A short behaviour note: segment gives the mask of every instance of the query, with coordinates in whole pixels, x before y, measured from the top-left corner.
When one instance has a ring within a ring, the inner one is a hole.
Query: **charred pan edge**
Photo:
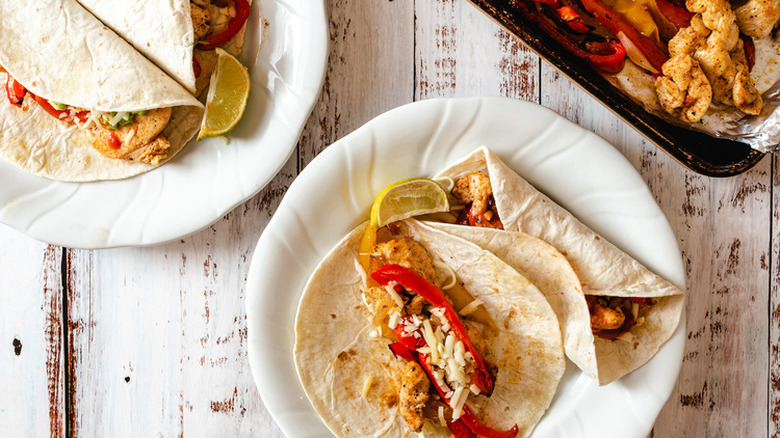
[[[726,139],[715,138],[703,133],[686,129],[670,124],[647,112],[596,72],[591,66],[568,52],[560,44],[537,27],[532,20],[526,19],[518,8],[512,4],[514,0],[467,0],[481,10],[582,89],[684,166],[703,175],[715,177],[726,177],[736,175],[749,170],[765,155],[744,143]]]

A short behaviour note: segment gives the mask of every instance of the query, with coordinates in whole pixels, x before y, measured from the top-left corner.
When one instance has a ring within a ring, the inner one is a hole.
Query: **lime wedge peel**
[[[241,64],[239,60],[221,48],[217,48],[216,52],[218,56],[216,66],[212,74],[207,97],[205,113],[197,139],[208,137],[222,136],[230,132],[238,124],[242,117],[246,107],[251,85],[250,77],[247,68]]]
[[[413,178],[399,181],[388,186],[377,196],[371,210],[371,226],[376,229],[396,221],[419,215],[450,211],[450,206],[447,193],[436,181],[426,178]]]

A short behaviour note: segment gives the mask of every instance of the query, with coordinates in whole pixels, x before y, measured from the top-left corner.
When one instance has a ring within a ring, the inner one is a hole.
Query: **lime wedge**
[[[378,195],[373,204],[371,211],[371,224],[373,228],[379,228],[391,222],[419,215],[449,211],[449,201],[446,191],[436,182],[427,178],[413,178],[399,181],[388,186]]]
[[[233,56],[220,48],[216,48],[218,57],[216,65],[211,77],[207,98],[205,114],[198,137],[198,141],[205,137],[212,137],[224,135],[230,132],[240,121],[245,110],[250,89],[250,79],[247,69]]]

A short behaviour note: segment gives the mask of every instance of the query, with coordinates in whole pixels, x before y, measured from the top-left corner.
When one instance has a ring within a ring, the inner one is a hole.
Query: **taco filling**
[[[225,44],[238,34],[243,27],[249,15],[250,3],[246,0],[191,0],[190,5],[190,12],[197,48],[201,50],[212,50]]]
[[[481,172],[474,172],[459,179],[450,193],[465,206],[458,217],[456,223],[463,225],[467,225],[481,227],[503,229],[503,225],[498,215],[492,188],[489,177]]]
[[[447,267],[449,280],[439,288],[434,282],[442,276],[438,269],[446,266],[434,263],[425,248],[410,237],[397,237],[392,224],[379,230],[367,229],[368,240],[376,240],[368,265],[361,267],[367,270],[366,284],[361,291],[364,305],[372,316],[377,336],[383,336],[395,340],[388,346],[395,356],[402,359],[403,366],[395,366],[393,379],[399,388],[398,402],[401,415],[411,431],[420,431],[427,420],[445,425],[457,436],[514,437],[518,432],[517,425],[506,431],[499,431],[481,423],[466,403],[478,396],[489,397],[493,391],[498,370],[486,358],[486,343],[482,332],[490,329],[492,322],[482,313],[477,312],[481,302],[472,298],[458,283],[455,273]],[[452,290],[455,296],[451,297],[443,291]]]
[[[7,73],[6,92],[9,104],[18,107],[20,111],[27,112],[35,105],[39,106],[48,114],[64,123],[71,124],[90,135],[94,149],[108,158],[135,161],[154,165],[158,165],[168,157],[168,151],[171,145],[167,138],[160,134],[171,118],[172,108],[160,108],[134,112],[106,112],[90,110],[48,100],[31,92],[23,85],[17,81],[0,66],[0,73]]]
[[[587,302],[591,317],[591,328],[594,334],[602,339],[616,340],[636,326],[641,325],[644,321],[644,316],[654,304],[652,299],[639,297],[622,297],[586,295]],[[504,229],[498,213],[491,183],[489,176],[481,172],[472,172],[454,182],[454,186],[450,192],[453,197],[463,205],[463,210],[459,213],[455,224],[487,228]]]
[[[591,317],[590,318],[591,328],[595,336],[610,340],[615,340],[636,326],[641,326],[644,322],[645,316],[653,305],[653,300],[648,298],[584,295],[586,300]]]
[[[209,82],[211,74],[215,67],[216,57],[213,50],[219,47],[235,55],[240,53],[243,37],[243,31],[249,15],[251,6],[248,0],[191,0],[190,5],[190,16],[193,28],[195,45],[192,56],[193,70],[196,81],[196,95],[198,95],[205,89]]]

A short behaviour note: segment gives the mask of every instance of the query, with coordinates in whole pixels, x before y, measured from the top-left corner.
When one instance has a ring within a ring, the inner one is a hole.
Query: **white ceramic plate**
[[[367,218],[374,196],[389,183],[405,178],[431,175],[485,143],[520,174],[604,236],[661,275],[683,288],[684,271],[676,240],[669,225],[637,171],[613,147],[594,134],[533,103],[497,98],[471,98],[465,99],[424,101],[404,106],[378,117],[326,149],[295,180],[259,241],[252,260],[248,280],[249,360],[264,403],[287,436],[293,437],[330,435],[309,403],[298,380],[293,359],[295,313],[305,282],[324,255],[352,228]],[[550,408],[535,430],[533,437],[646,437],[672,390],[682,362],[685,330],[682,323],[671,339],[649,363],[620,380],[601,388],[579,371],[571,362]]]
[[[22,171],[4,160],[0,160],[0,221],[39,240],[70,247],[91,248],[157,244],[187,235],[211,224],[264,187],[282,167],[294,150],[301,131],[316,100],[324,76],[328,50],[327,20],[324,0],[256,0],[249,18],[242,60],[250,69],[253,87],[243,120],[231,135],[229,145],[219,138],[190,143],[176,158],[158,169],[126,180],[89,183],[63,183],[40,178]],[[269,24],[263,31],[262,16]]]

